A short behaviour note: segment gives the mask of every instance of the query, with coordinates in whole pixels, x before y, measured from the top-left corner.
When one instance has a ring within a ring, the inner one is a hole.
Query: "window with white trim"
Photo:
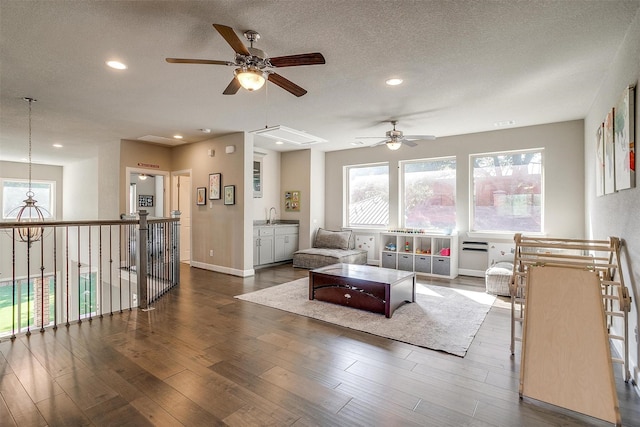
[[[439,230],[453,231],[456,227],[456,157],[404,161],[400,163],[401,194],[402,200],[401,209],[402,227],[410,229]]]
[[[347,227],[387,227],[389,223],[389,163],[345,166],[345,181],[346,185],[345,198],[346,207],[345,212],[345,223]]]
[[[20,206],[23,206],[29,190],[29,181],[27,180],[5,178],[0,180],[0,190],[2,193],[2,219],[9,220],[15,220]],[[33,198],[37,201],[36,206],[42,208],[43,215],[45,219],[53,219],[55,216],[55,181],[31,181],[31,190],[34,194]]]
[[[481,154],[470,156],[472,184],[473,191],[470,215],[471,219],[470,230],[478,232],[520,232],[539,233],[543,232],[543,204],[544,200],[543,183],[543,149],[522,151]]]

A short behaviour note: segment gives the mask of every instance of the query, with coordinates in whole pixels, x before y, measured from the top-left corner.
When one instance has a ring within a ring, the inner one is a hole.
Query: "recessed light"
[[[278,140],[274,143],[277,145],[282,145],[284,144],[283,141]]]
[[[51,145],[56,148],[61,148],[64,146],[61,144],[58,143]]]
[[[175,139],[183,139],[183,137],[184,136],[180,135],[177,134],[172,137]]]
[[[112,60],[111,61],[107,61],[106,64],[110,67],[114,69],[122,70],[127,69],[127,66],[123,63],[118,61]]]
[[[499,121],[494,123],[494,126],[497,127],[502,127],[511,126],[515,124],[515,121],[513,120],[508,120],[504,121]]]
[[[385,83],[390,86],[394,86],[399,85],[403,83],[403,80],[399,78],[391,78],[387,80],[386,79]]]

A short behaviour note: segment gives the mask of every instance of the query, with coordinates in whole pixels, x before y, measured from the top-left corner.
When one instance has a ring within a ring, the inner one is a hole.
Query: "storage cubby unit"
[[[455,278],[458,274],[458,234],[446,235],[440,234],[389,232],[380,234],[381,245],[380,258],[381,267],[415,272],[416,274],[449,278]]]

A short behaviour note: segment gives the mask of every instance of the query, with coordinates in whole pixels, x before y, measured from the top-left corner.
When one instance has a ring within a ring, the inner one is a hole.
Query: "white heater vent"
[[[277,126],[269,127],[262,129],[251,131],[252,134],[282,142],[302,146],[325,142],[326,140],[308,133],[279,125]]]

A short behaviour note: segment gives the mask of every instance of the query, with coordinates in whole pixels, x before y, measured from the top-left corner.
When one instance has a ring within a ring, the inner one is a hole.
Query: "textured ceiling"
[[[279,125],[306,131],[329,141],[314,146],[322,150],[352,149],[357,137],[384,135],[390,119],[399,119],[398,128],[409,134],[432,134],[439,137],[492,130],[495,122],[514,120],[516,127],[584,118],[640,5],[640,1],[395,1],[391,0],[203,1],[0,1],[0,160],[18,161],[26,156],[28,104],[21,99],[26,96],[38,99],[33,108],[33,162],[63,164],[96,155],[99,144],[151,135],[166,138],[180,132],[189,143],[229,133]],[[253,93],[242,90],[233,96],[221,95],[232,77],[232,68],[223,66],[167,64],[165,57],[233,60],[233,51],[212,26],[213,22],[230,26],[240,35],[249,28],[263,35],[256,46],[273,56],[322,51],[327,65],[277,69],[279,73],[309,91],[299,99],[274,85]],[[104,65],[108,59],[120,59],[130,67],[124,71],[113,71]],[[280,150],[297,149],[291,145],[277,146],[266,139],[257,145]],[[401,86],[387,87],[384,79],[396,76],[405,79]],[[65,145],[62,149],[51,148],[53,142]],[[209,135],[198,131],[202,128],[212,129]]]

